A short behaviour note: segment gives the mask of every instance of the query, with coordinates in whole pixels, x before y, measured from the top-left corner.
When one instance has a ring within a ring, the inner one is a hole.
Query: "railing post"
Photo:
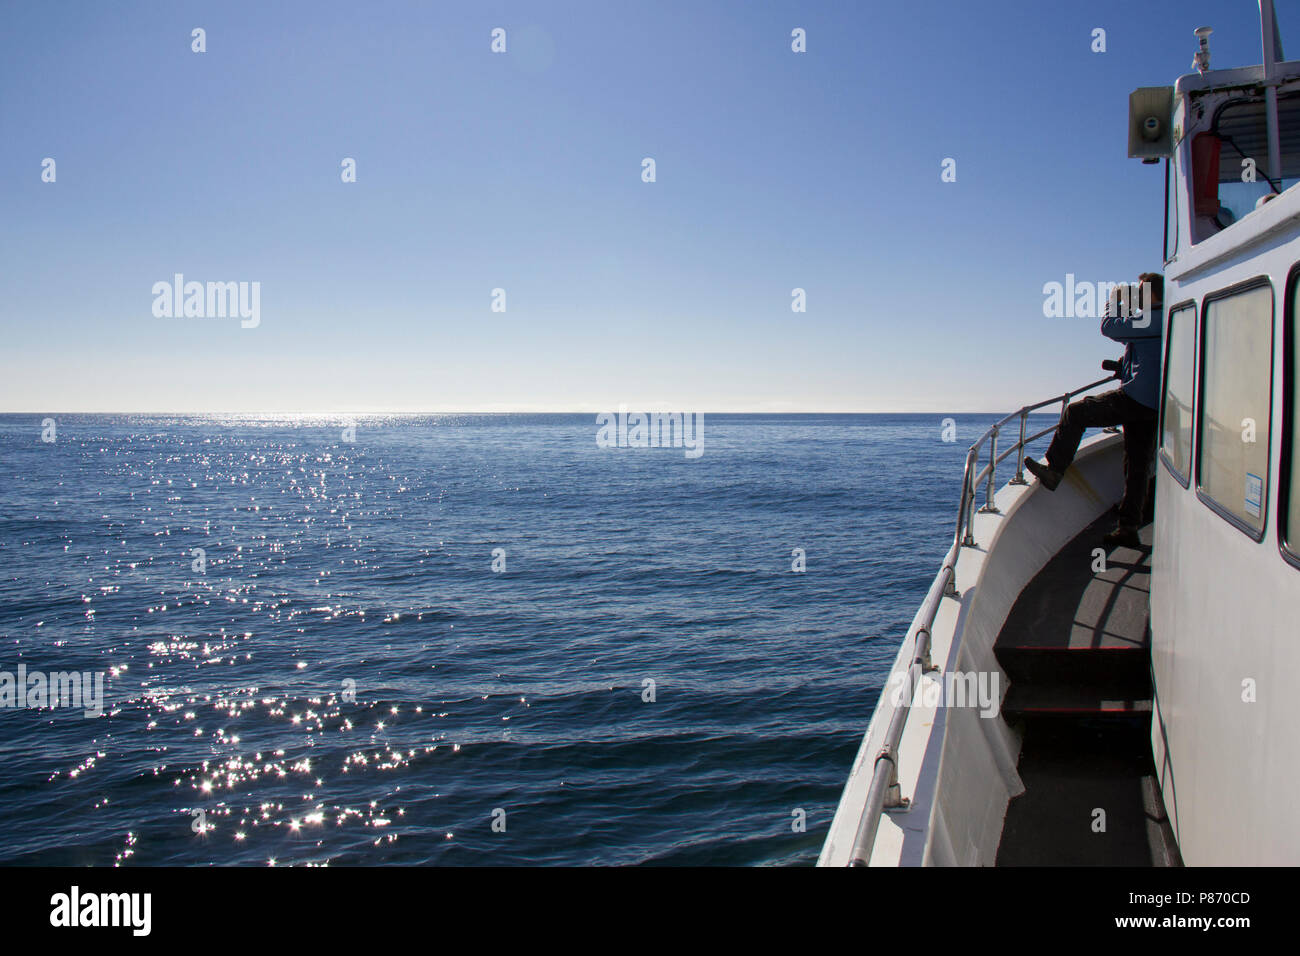
[[[1015,477],[1009,483],[1013,485],[1026,485],[1027,481],[1024,476],[1024,457],[1027,420],[1027,409],[1022,409],[1020,414],[1019,437],[1015,458],[1017,465]]]
[[[947,581],[943,592],[943,596],[955,599],[959,599],[961,596],[956,587],[955,582],[955,566],[949,572]]]
[[[963,547],[975,547],[976,543],[972,531],[975,495],[973,482],[974,476],[974,471],[971,466],[971,456],[968,455],[966,472],[963,477],[965,487],[963,504],[965,528],[962,544]],[[978,462],[978,451],[975,452],[974,461]]]
[[[877,762],[884,760],[888,762],[890,767],[882,809],[910,809],[910,798],[902,796],[897,773],[897,756],[895,748],[887,744],[882,749],[877,758]]]
[[[999,513],[994,500],[995,492],[995,474],[996,470],[999,427],[994,425],[990,441],[989,473],[987,477],[985,499],[985,505],[980,509],[980,513],[995,514]]]

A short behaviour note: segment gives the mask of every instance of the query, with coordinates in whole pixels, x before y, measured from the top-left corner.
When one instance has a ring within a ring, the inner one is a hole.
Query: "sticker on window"
[[[1260,518],[1262,513],[1263,485],[1261,477],[1248,472],[1245,482],[1245,513],[1254,518]]]

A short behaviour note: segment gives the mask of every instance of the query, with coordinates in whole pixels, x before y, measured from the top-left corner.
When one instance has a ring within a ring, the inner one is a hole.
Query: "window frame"
[[[1262,542],[1266,533],[1274,496],[1270,492],[1272,460],[1271,436],[1274,375],[1276,320],[1276,291],[1268,274],[1262,274],[1205,295],[1201,301],[1200,334],[1197,347],[1196,378],[1198,385],[1196,396],[1194,458],[1197,497],[1211,510],[1256,542]],[[1266,456],[1264,499],[1261,510],[1261,521],[1258,531],[1209,496],[1203,488],[1204,383],[1206,355],[1205,340],[1209,326],[1207,318],[1209,306],[1215,301],[1231,297],[1258,287],[1268,287],[1270,294],[1269,350],[1269,427],[1266,439]]]
[[[1170,250],[1170,204],[1172,197],[1176,203],[1176,197],[1171,196],[1171,180],[1173,176],[1174,164],[1172,156],[1166,156],[1165,161],[1165,205],[1164,232],[1162,254],[1163,261],[1166,265],[1176,257],[1177,248]],[[1177,237],[1177,222],[1175,221],[1174,239],[1176,243]],[[1173,209],[1176,218],[1176,205]]]
[[[1186,491],[1190,486],[1198,449],[1198,417],[1200,329],[1200,314],[1195,298],[1182,301],[1165,310],[1165,337],[1157,438],[1157,456],[1171,475]],[[1192,416],[1192,429],[1189,438],[1189,468],[1186,476],[1179,473],[1165,453],[1163,446],[1166,401],[1168,390],[1169,358],[1172,348],[1172,322],[1175,312],[1188,307],[1192,308],[1191,319],[1193,325],[1192,396],[1191,400]]]
[[[1294,297],[1300,290],[1300,262],[1296,262],[1288,272],[1285,287],[1286,300],[1283,312],[1283,337],[1281,433],[1279,471],[1277,538],[1280,555],[1293,567],[1300,568],[1300,527],[1293,530],[1298,540],[1295,545],[1288,541],[1291,477],[1293,468],[1300,464],[1294,457],[1300,449],[1300,442],[1294,441],[1297,423],[1294,406],[1297,393],[1295,350],[1298,343],[1295,323],[1300,320],[1300,313],[1294,308]]]

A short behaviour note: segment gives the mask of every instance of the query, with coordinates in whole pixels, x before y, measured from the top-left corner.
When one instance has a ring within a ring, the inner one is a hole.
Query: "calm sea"
[[[993,416],[956,416],[957,442],[941,441],[941,415],[706,416],[703,455],[692,461],[679,449],[599,449],[594,415],[360,417],[350,443],[338,419],[56,415],[53,442],[42,441],[42,415],[0,415],[0,672],[101,672],[105,711],[0,707],[0,864],[811,864],[817,853],[889,664],[950,540],[964,449]],[[801,548],[807,571],[791,570]]]

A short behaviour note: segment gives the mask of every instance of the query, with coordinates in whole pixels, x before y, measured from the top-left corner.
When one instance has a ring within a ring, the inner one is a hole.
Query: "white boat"
[[[1051,494],[1019,467],[1025,445],[1046,433],[1030,413],[1064,402],[1061,396],[1018,410],[988,430],[967,453],[954,541],[902,644],[863,739],[821,853],[818,865],[1264,865],[1300,863],[1300,826],[1288,812],[1300,782],[1300,702],[1289,682],[1300,677],[1300,398],[1300,327],[1300,62],[1283,59],[1271,0],[1260,0],[1263,64],[1236,69],[1210,70],[1209,28],[1199,28],[1194,68],[1172,86],[1138,89],[1130,98],[1129,155],[1166,166],[1165,334],[1153,521],[1140,532],[1145,548],[1101,550],[1097,545],[1123,483],[1122,438],[1103,432],[1086,439],[1060,487]],[[1114,382],[1106,379],[1065,395],[1064,400]],[[994,691],[991,706],[979,706],[979,689]]]

